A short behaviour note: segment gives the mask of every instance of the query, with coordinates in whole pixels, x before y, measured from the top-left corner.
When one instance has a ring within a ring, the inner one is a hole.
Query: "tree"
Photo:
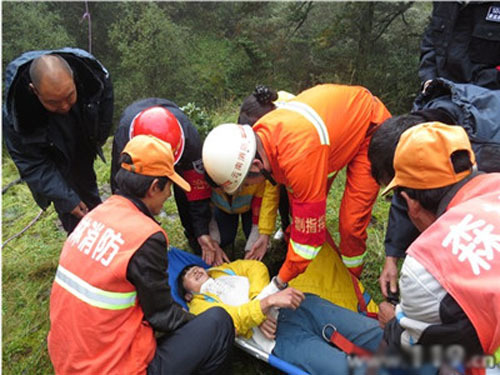
[[[19,55],[26,51],[32,50],[55,49],[75,45],[75,40],[61,25],[61,19],[58,14],[50,11],[47,3],[33,2],[3,2],[2,7],[2,32],[3,36],[2,57],[2,65],[4,70],[8,63]]]
[[[417,74],[420,37],[427,22],[428,6],[421,3],[355,2],[351,3],[316,3],[307,18],[291,42],[300,45],[305,52],[304,44],[309,43],[308,55],[302,53],[302,59],[307,58],[308,65],[297,69],[303,75],[297,81],[312,85],[323,82],[330,82],[363,85],[380,97],[393,113],[407,112],[419,88]],[[309,78],[304,76],[304,72],[309,72]]]
[[[122,109],[133,101],[141,98],[154,96],[167,98],[177,101],[183,100],[189,95],[186,90],[184,76],[188,63],[185,57],[188,46],[188,34],[184,28],[175,25],[164,11],[155,3],[119,3],[117,11],[121,16],[110,26],[109,37],[111,43],[117,51],[119,59],[116,65],[114,74],[116,110]]]
[[[97,2],[69,1],[67,2],[55,2],[47,3],[50,10],[58,15],[61,20],[61,26],[71,35],[76,39],[77,46],[90,52],[104,64],[108,70],[114,70],[114,64],[118,59],[108,37],[108,30],[110,26],[115,20],[120,18],[119,9],[116,3],[108,2]],[[88,19],[83,17],[86,11],[86,6],[88,7],[91,23],[91,28],[90,33],[91,39],[89,43],[89,28]],[[90,44],[93,50],[89,50],[89,44]]]

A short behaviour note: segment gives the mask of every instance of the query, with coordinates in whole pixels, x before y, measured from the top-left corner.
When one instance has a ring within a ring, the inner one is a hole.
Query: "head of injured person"
[[[178,293],[180,297],[189,302],[192,298],[193,293],[199,293],[203,284],[210,278],[205,268],[192,264],[191,264],[184,267],[181,271],[178,277],[177,281]]]

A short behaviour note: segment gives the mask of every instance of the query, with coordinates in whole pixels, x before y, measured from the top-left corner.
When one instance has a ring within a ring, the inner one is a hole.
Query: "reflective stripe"
[[[294,251],[297,255],[299,255],[305,259],[309,260],[314,259],[320,250],[322,246],[315,247],[313,246],[301,244],[297,243],[290,239],[290,244],[291,244]]]
[[[322,145],[330,145],[329,138],[328,130],[323,120],[312,107],[304,103],[294,101],[292,102],[280,103],[276,103],[277,107],[281,109],[285,109],[290,110],[296,112],[300,114],[313,124],[317,131]]]
[[[500,364],[500,347],[499,347],[494,354],[496,361],[497,364]]]
[[[364,258],[366,254],[366,252],[361,255],[353,257],[349,257],[342,255],[342,260],[345,265],[349,268],[354,268],[363,265],[364,261]]]
[[[124,293],[111,292],[99,289],[91,285],[85,281],[59,265],[55,277],[55,282],[74,296],[90,305],[104,309],[117,310],[125,309],[135,305],[136,297],[136,291]]]
[[[238,196],[233,200],[231,204],[227,201],[218,193],[212,192],[211,199],[214,204],[221,209],[229,213],[236,213],[237,210],[243,210],[247,211],[250,210],[253,197],[251,194]]]

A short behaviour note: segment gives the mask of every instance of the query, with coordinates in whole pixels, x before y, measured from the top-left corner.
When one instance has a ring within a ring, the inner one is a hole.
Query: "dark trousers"
[[[252,226],[252,211],[250,210],[244,213],[240,214],[229,214],[216,207],[214,209],[214,215],[219,229],[220,235],[220,246],[223,247],[230,244],[233,244],[236,237],[239,222],[239,218],[241,215],[242,227],[246,239],[250,234]]]
[[[279,208],[279,212],[281,220],[281,228],[284,233],[290,224],[290,206],[289,202],[288,193],[284,185],[280,185]]]
[[[186,194],[181,188],[174,184],[173,189],[178,213],[181,224],[184,229],[184,233],[188,241],[190,247],[196,255],[201,255],[202,253],[201,247],[198,242],[195,233],[195,228],[193,224],[193,214],[196,214],[196,212],[192,213],[190,212],[189,205]],[[205,213],[201,212],[200,214],[202,215]]]
[[[164,336],[158,340],[155,355],[147,370],[147,375],[163,375],[170,374],[174,375],[195,374],[231,374],[230,356],[234,341],[234,327],[231,317],[221,307],[214,307],[201,314],[171,334]]]
[[[89,167],[76,169],[74,173],[80,173],[80,176],[74,178],[70,181],[67,182],[73,190],[77,193],[80,198],[88,207],[89,211],[94,208],[102,202],[99,193],[96,179],[96,175],[93,169],[93,163]],[[65,230],[69,235],[79,223],[80,219],[70,213],[61,213],[56,209],[59,218]]]

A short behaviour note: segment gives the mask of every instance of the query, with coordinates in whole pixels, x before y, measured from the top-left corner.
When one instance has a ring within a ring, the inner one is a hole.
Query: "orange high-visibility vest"
[[[126,277],[128,263],[139,247],[153,234],[159,232],[165,233],[155,221],[145,215],[129,200],[120,196],[114,195],[85,216],[65,242],[61,255],[50,299],[50,313],[51,327],[48,337],[48,349],[56,374],[145,374],[148,364],[153,358],[156,348],[153,330],[144,319],[143,311],[138,302],[134,285],[129,282]]]
[[[341,240],[340,249],[344,263],[355,273],[360,273],[366,246],[366,229],[370,220],[372,207],[375,202],[379,187],[371,175],[371,166],[366,154],[371,134],[381,122],[390,117],[390,113],[380,100],[363,87],[326,84],[317,86],[303,92],[294,99],[284,103],[277,103],[278,108],[262,117],[254,126],[254,130],[261,140],[270,162],[274,178],[288,189],[291,200],[293,222],[287,258],[280,271],[280,277],[286,282],[302,272],[316,255],[325,241],[325,218],[328,189],[337,172],[347,166],[347,179],[340,211],[339,226]]]
[[[443,287],[457,302],[464,311],[476,330],[483,349],[486,354],[495,355],[500,349],[500,180],[500,173],[492,173],[476,177],[464,185],[453,198],[444,214],[422,234],[410,247],[407,252],[421,263],[438,281]]]

